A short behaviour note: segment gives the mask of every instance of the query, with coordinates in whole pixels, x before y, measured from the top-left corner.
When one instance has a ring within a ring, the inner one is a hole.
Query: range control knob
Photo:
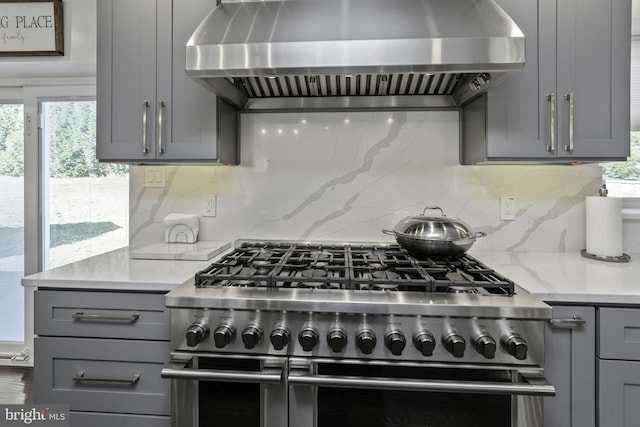
[[[371,354],[377,343],[376,334],[370,329],[366,328],[358,331],[356,335],[356,343],[357,347],[361,350],[363,354]]]
[[[457,358],[463,357],[466,345],[465,339],[460,335],[456,332],[452,332],[448,335],[443,337],[443,343],[447,351]]]
[[[227,324],[223,324],[215,329],[213,337],[216,348],[223,348],[230,343],[233,339],[235,335],[235,328],[231,325]]]
[[[397,356],[401,355],[406,345],[406,339],[404,335],[401,331],[397,330],[393,330],[385,335],[385,346],[390,350],[392,354]]]
[[[302,329],[298,336],[298,340],[304,351],[308,352],[312,351],[315,346],[319,343],[319,335],[317,329],[309,326]]]
[[[527,354],[528,346],[525,340],[519,334],[515,333],[511,333],[511,334],[503,338],[502,343],[503,346],[508,353],[514,357],[519,360],[523,360],[527,358]]]
[[[243,330],[242,335],[242,340],[246,349],[252,349],[261,342],[263,336],[263,332],[262,328],[256,325],[249,325]]]
[[[290,338],[291,333],[289,329],[283,326],[279,326],[271,332],[270,336],[270,340],[275,350],[281,350],[288,345]]]
[[[327,342],[332,351],[337,353],[343,351],[347,344],[347,335],[343,328],[336,328],[329,331],[327,335]]]
[[[198,321],[191,324],[188,328],[186,332],[186,339],[188,347],[195,347],[205,339],[209,335],[209,330],[203,321]]]
[[[424,329],[414,335],[413,339],[414,345],[421,354],[425,356],[431,356],[435,347],[436,343],[434,336],[428,330]]]
[[[492,359],[495,357],[496,349],[496,342],[489,334],[485,333],[475,338],[474,343],[474,348],[484,357],[488,359]]]

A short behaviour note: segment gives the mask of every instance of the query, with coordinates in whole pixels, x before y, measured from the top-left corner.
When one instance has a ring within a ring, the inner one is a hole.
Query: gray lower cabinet
[[[99,0],[97,6],[98,18],[97,25],[97,158],[102,161],[141,162],[184,162],[236,164],[238,160],[237,137],[238,113],[188,76],[185,71],[186,43],[201,20],[217,5],[209,0],[193,0],[177,2],[173,0]]]
[[[34,402],[39,403],[68,404],[71,411],[71,427],[121,425],[123,427],[170,426],[171,402],[170,381],[161,378],[161,370],[169,357],[169,314],[164,307],[164,295],[159,293],[110,292],[39,289],[35,293],[35,320]]]
[[[629,154],[630,68],[630,44],[631,0],[497,0],[498,4],[514,19],[526,37],[526,62],[524,69],[468,106],[463,111],[463,131],[460,163],[469,164],[495,161],[529,161],[560,162],[614,160],[625,160]]]
[[[596,360],[595,356],[596,340],[596,307],[568,306],[553,306],[553,321],[548,324],[545,333],[545,374],[556,389],[556,397],[544,397],[544,427],[596,427]]]
[[[600,427],[634,427],[640,425],[640,309],[634,308],[600,308],[599,313],[600,332],[598,342],[598,371],[599,387],[598,402],[599,414],[598,419]]]

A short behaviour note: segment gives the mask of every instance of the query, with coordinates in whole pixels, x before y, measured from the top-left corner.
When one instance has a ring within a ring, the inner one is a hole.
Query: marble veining
[[[528,251],[577,252],[585,246],[585,196],[596,194],[601,184],[601,168],[597,165],[459,165],[459,113],[455,111],[245,113],[241,117],[241,164],[237,166],[166,166],[167,188],[144,188],[144,166],[132,166],[130,188],[130,246],[138,247],[162,241],[162,218],[172,212],[202,215],[202,197],[214,193],[218,199],[216,217],[200,217],[200,239],[230,241],[242,238],[369,241],[391,241],[381,230],[391,228],[405,216],[420,214],[426,206],[440,206],[448,216],[459,218],[489,235],[476,241],[474,248],[486,251]],[[516,221],[499,221],[499,196],[516,196]],[[625,246],[638,245],[630,236]]]

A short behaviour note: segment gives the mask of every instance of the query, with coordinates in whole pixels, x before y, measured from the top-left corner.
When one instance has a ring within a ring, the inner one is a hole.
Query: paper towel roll
[[[586,198],[586,251],[590,254],[603,257],[618,257],[623,255],[623,244],[621,198],[596,196]]]

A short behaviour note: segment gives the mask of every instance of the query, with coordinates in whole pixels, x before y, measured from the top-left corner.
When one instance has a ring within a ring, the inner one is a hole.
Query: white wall
[[[459,166],[458,161],[458,116],[456,112],[363,112],[359,113],[278,113],[242,115],[242,164],[238,166],[167,166],[167,188],[143,188],[144,166],[132,167],[130,193],[130,242],[133,247],[162,241],[162,219],[171,212],[200,214],[204,194],[217,194],[217,218],[201,218],[201,240],[232,240],[240,238],[347,240],[389,240],[380,229],[391,228],[404,216],[419,214],[426,205],[439,205],[450,216],[460,218],[489,236],[477,241],[474,249],[504,251],[578,251],[585,246],[584,197],[596,194],[601,184],[601,171],[598,165],[539,165]],[[516,196],[516,221],[499,221],[499,196]]]
[[[0,86],[22,85],[21,81],[28,81],[34,79],[83,78],[95,78],[96,72],[96,10],[97,0],[63,0],[64,46],[64,56],[4,57],[0,57]]]

